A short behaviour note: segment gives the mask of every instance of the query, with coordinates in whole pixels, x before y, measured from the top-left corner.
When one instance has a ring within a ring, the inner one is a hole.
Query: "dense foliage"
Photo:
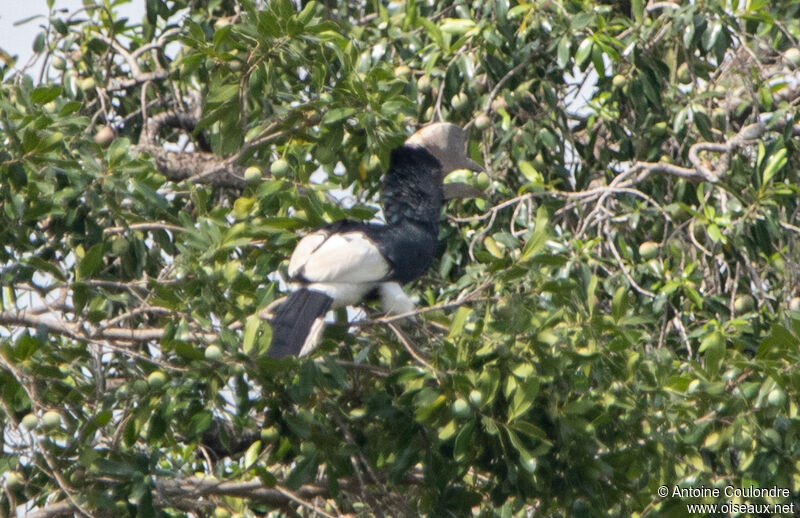
[[[0,468],[4,479],[0,515],[174,516],[287,514],[291,516],[684,516],[689,503],[789,503],[800,498],[800,349],[799,191],[800,3],[787,0],[698,0],[694,2],[485,1],[409,0],[405,2],[149,0],[144,20],[120,19],[113,2],[85,0],[79,13],[54,11],[37,20],[36,61],[26,65],[4,55],[0,93]],[[471,157],[486,165],[488,174],[458,177],[487,190],[490,199],[451,203],[443,216],[439,261],[425,277],[406,288],[420,299],[417,318],[386,319],[368,305],[355,325],[333,325],[313,358],[278,362],[264,356],[271,334],[263,312],[280,295],[279,275],[301,234],[320,224],[341,218],[372,219],[389,152],[419,124],[442,119],[469,127]],[[658,497],[660,487],[786,487],[791,498]]]

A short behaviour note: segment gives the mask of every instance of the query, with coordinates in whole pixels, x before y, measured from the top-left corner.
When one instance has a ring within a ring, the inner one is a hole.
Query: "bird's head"
[[[445,176],[454,170],[465,169],[477,172],[484,170],[481,166],[466,156],[465,150],[466,146],[466,133],[462,128],[450,123],[432,123],[418,130],[405,141],[405,145],[418,146],[424,148],[441,164],[442,169],[440,181],[444,181]],[[473,197],[485,197],[483,192],[467,184],[453,182],[444,185],[445,199]]]

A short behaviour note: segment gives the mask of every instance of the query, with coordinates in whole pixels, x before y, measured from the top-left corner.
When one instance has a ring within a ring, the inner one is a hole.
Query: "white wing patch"
[[[288,268],[288,273],[290,278],[296,277],[308,259],[327,238],[330,233],[324,230],[319,230],[306,236],[298,243],[291,256]]]
[[[308,235],[299,242],[291,257],[288,272],[291,277],[301,276],[311,282],[360,283],[368,283],[383,280],[391,269],[375,244],[360,232],[352,232],[328,234],[324,230]]]

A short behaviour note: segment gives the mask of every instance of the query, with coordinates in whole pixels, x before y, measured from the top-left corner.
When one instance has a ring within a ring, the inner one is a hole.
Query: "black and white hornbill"
[[[391,152],[389,168],[385,176],[382,200],[386,225],[343,220],[321,227],[303,238],[297,245],[290,259],[288,269],[289,280],[295,290],[277,307],[271,321],[273,336],[268,354],[276,359],[292,355],[303,356],[311,352],[319,343],[324,327],[325,315],[329,309],[357,304],[367,296],[379,296],[384,311],[397,314],[412,311],[415,303],[403,292],[401,285],[420,277],[431,265],[436,251],[441,207],[446,199],[482,195],[480,191],[467,185],[454,183],[443,184],[444,177],[455,169],[483,170],[478,164],[467,158],[465,151],[465,133],[460,127],[447,123],[435,123],[422,128]]]

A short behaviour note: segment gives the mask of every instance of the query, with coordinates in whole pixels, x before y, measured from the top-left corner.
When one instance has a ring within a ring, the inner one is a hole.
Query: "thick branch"
[[[25,310],[13,311],[0,312],[0,326],[13,326],[31,328],[43,328],[53,334],[64,336],[79,341],[102,340],[125,342],[148,342],[161,340],[165,333],[164,328],[112,328],[100,329],[93,333],[74,324],[46,315],[37,315]],[[216,340],[217,335],[208,333],[192,333],[193,337],[208,341]]]

